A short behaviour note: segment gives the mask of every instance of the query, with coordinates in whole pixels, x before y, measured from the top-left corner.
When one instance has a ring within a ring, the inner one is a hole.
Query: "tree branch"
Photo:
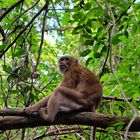
[[[127,101],[123,98],[116,97],[108,96],[103,96],[102,98],[106,100],[110,100],[119,101],[125,102]],[[128,101],[131,102],[133,101],[133,98],[127,98]],[[140,102],[140,99],[137,99],[134,101],[139,102]]]
[[[22,13],[14,20],[10,23],[10,25],[6,30],[6,34],[10,28],[13,24],[14,23],[23,15],[27,12],[33,8],[38,4],[40,0],[37,1],[37,2],[28,9],[26,10]],[[11,34],[10,32],[9,35]],[[13,31],[12,30],[12,32],[13,32]]]
[[[11,11],[17,6],[23,2],[24,2],[24,0],[20,0],[14,4],[5,11],[0,17],[0,21]]]
[[[108,46],[107,51],[107,52],[105,60],[100,74],[99,75],[99,79],[102,77],[105,69],[105,67],[109,56],[110,50]],[[116,20],[115,23],[116,25],[127,12],[130,8],[131,8],[132,4],[130,4],[125,11],[124,10]],[[108,30],[109,33],[112,29],[114,27],[112,26],[114,25],[111,25]],[[133,0],[133,5],[134,3],[134,2],[137,0]],[[110,38],[111,37],[109,37],[108,42]]]
[[[51,0],[52,6],[54,10],[55,16],[56,14],[56,19],[59,26],[61,29],[61,26],[58,15],[57,14],[53,1],[54,0]],[[60,32],[60,33],[62,37],[62,32]]]
[[[17,36],[10,45],[6,48],[4,50],[0,55],[0,59],[10,48],[17,40],[26,30],[31,24],[41,13],[46,7],[46,5],[49,3],[46,3],[42,8],[32,19],[24,28]]]
[[[45,11],[43,20],[41,34],[41,39],[40,46],[38,51],[38,55],[35,68],[34,71],[35,72],[36,71],[39,64],[40,59],[42,51],[42,49],[44,41],[44,36],[46,21],[46,17],[48,12],[49,0],[48,0],[45,8]]]
[[[5,34],[3,29],[1,25],[0,26],[0,32],[2,36],[3,37],[2,42],[5,42],[6,38],[6,34]]]
[[[111,127],[109,126],[114,127],[115,130],[117,127],[116,123],[123,122],[123,126],[126,127],[130,120],[128,117],[118,116],[109,116],[101,114],[93,113],[89,112],[73,113],[69,113],[59,112],[54,122],[50,123],[41,119],[38,115],[36,112],[36,114],[32,114],[32,118],[29,118],[29,119],[25,117],[26,115],[23,109],[2,109],[4,110],[0,110],[0,116],[1,114],[0,121],[0,130],[7,130],[33,127],[42,126],[54,125],[59,124],[74,125],[76,124],[94,126],[104,128]],[[140,131],[140,117],[137,117],[133,123],[130,128],[130,131]],[[6,117],[1,117],[4,116]],[[17,116],[19,117],[16,117]]]

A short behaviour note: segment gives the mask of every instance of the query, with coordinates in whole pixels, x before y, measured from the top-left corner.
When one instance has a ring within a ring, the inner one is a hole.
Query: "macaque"
[[[38,111],[41,118],[45,120],[51,122],[55,120],[56,114],[60,111],[68,112],[75,111],[90,111],[95,112],[95,111],[99,104],[102,97],[102,86],[100,83],[98,78],[90,71],[79,64],[77,59],[73,57],[69,56],[64,56],[59,59],[58,66],[58,68],[59,72],[63,75],[63,79],[62,80],[58,86],[51,95],[44,98],[44,99],[33,105],[28,107],[25,109],[27,114],[30,114],[35,111]]]

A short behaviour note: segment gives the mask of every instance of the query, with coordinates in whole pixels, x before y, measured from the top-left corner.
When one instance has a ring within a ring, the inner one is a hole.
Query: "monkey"
[[[84,111],[88,111],[95,112],[95,111],[99,104],[101,100],[102,96],[102,86],[99,80],[96,75],[86,68],[79,64],[78,59],[72,56],[63,56],[59,59],[58,64],[58,70],[62,75],[62,80],[58,86],[56,88],[51,95],[46,97],[37,103],[33,105],[26,108],[27,115],[35,111],[39,111],[40,117],[45,120],[48,121],[53,122],[55,118],[55,117],[59,111],[69,112],[74,111],[80,111],[80,110]],[[48,108],[43,108],[46,107]]]

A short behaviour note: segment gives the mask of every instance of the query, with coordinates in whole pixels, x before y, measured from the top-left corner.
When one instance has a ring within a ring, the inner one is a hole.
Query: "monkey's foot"
[[[39,114],[40,116],[44,121],[53,122],[54,119],[48,116],[47,111],[47,109],[46,108],[42,108],[39,110]]]
[[[24,108],[24,112],[26,117],[28,118],[37,117],[38,115],[38,110],[37,109],[30,106],[31,107],[28,107]]]

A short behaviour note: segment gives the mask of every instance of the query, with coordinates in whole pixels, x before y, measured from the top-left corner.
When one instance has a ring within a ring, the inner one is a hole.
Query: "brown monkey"
[[[26,112],[30,114],[31,113],[35,111],[39,111],[41,117],[45,120],[50,121],[54,121],[55,117],[59,110],[64,111],[80,111],[78,110],[87,111],[95,111],[102,97],[102,86],[99,81],[97,77],[90,71],[79,64],[77,59],[73,57],[69,56],[64,56],[59,59],[58,66],[59,72],[62,73],[63,77],[62,81],[54,91],[53,94],[47,97],[35,104],[27,108],[26,107]],[[47,110],[42,107],[46,107],[47,105]]]

